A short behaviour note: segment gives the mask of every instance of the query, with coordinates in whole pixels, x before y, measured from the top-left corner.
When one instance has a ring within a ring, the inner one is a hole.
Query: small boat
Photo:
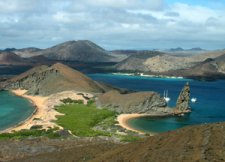
[[[167,103],[168,101],[169,103],[170,99],[168,96],[168,91],[164,91],[164,97],[163,97]]]
[[[191,102],[194,103],[197,101],[197,98],[191,98]]]

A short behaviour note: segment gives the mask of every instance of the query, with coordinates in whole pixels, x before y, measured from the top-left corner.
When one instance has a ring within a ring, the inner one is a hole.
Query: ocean
[[[168,104],[169,106],[174,107],[178,96],[185,83],[188,82],[190,83],[191,93],[191,97],[197,98],[197,102],[190,105],[192,110],[192,112],[183,116],[157,118],[147,117],[132,119],[128,121],[131,126],[136,129],[146,132],[152,132],[159,133],[177,129],[183,127],[191,125],[204,124],[209,123],[220,122],[225,121],[225,80],[220,80],[211,82],[207,82],[188,79],[164,78],[154,78],[138,76],[130,76],[110,74],[89,74],[89,77],[97,81],[101,81],[118,87],[125,88],[132,90],[143,91],[155,91],[159,93],[163,96],[163,91],[168,90],[169,96],[171,100]]]
[[[25,120],[32,114],[34,110],[34,106],[26,99],[16,96],[11,93],[7,91],[0,91],[0,130],[4,130],[5,129],[16,125],[21,122]]]

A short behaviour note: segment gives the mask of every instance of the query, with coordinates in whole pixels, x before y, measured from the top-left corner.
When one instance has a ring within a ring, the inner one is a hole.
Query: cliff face
[[[98,108],[99,107],[105,107],[110,109],[119,113],[155,113],[153,112],[163,113],[168,111],[166,107],[167,105],[164,99],[160,97],[161,96],[157,93],[153,92],[140,92],[124,94],[120,94],[119,92],[114,90],[115,91],[110,91],[99,96],[97,103]]]
[[[59,92],[68,90],[72,90],[86,92],[100,93],[105,92],[108,87],[92,80],[83,74],[65,65],[58,63],[49,67],[47,66],[39,66],[31,69],[26,72],[19,75],[1,84],[2,85],[1,89],[24,89],[28,90],[28,93],[32,95],[48,95]]]
[[[175,111],[182,112],[184,112],[189,111],[190,107],[189,105],[190,103],[190,87],[188,81],[186,84],[180,93],[180,94],[177,100]]]

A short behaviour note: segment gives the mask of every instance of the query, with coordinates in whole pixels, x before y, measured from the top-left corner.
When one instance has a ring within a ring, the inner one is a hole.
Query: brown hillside
[[[15,159],[12,161],[24,161],[53,162],[69,161],[67,162],[78,161],[101,162],[225,162],[225,122],[222,123],[219,123],[195,126],[191,126],[177,130],[147,138],[140,141],[122,145],[115,144],[110,141],[101,140],[102,142],[94,140],[94,139],[87,141],[87,143],[82,142],[82,139],[78,139],[78,142],[71,140],[58,140],[51,139],[47,140],[35,139],[37,140],[27,139],[20,141],[16,140],[4,141],[0,142],[1,149],[1,160],[5,159]]]
[[[67,66],[60,63],[58,63],[49,67],[44,65],[32,68],[32,69],[13,78],[7,81],[3,84],[3,88],[6,89],[19,89],[17,88],[29,90],[28,91],[29,94],[33,94],[47,95],[52,94],[58,92],[69,90],[74,90],[78,91],[87,92],[100,93],[106,91],[108,87],[102,84],[96,82],[92,80],[88,77],[81,73]]]
[[[101,162],[105,161],[110,162],[147,162],[195,162],[225,162],[225,135],[225,123],[218,123],[216,124],[204,125],[188,127],[174,131],[155,136],[136,143],[132,143],[110,151],[104,154],[92,161],[93,162]]]
[[[166,108],[167,104],[165,100],[161,98],[159,94],[155,92],[137,92],[125,94],[121,94],[119,91],[113,90],[105,93],[99,96],[97,101],[96,104],[98,107],[104,107],[110,109],[119,113],[151,113],[156,112],[160,114],[168,113],[168,109]]]
[[[15,65],[26,64],[27,62],[19,56],[12,52],[1,52],[0,55],[0,64],[10,65],[13,64]]]
[[[57,45],[50,48],[45,49],[37,52],[34,52],[35,55],[43,55],[48,58],[54,60],[72,61],[91,62],[110,62],[114,60],[115,59],[114,57],[109,55],[107,51],[94,43],[90,41],[86,40],[80,40],[76,41],[68,41]]]

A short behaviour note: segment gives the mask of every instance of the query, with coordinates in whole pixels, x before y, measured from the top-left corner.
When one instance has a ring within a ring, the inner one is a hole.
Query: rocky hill
[[[166,101],[162,98],[161,98],[159,94],[155,92],[139,92],[124,94],[122,94],[115,90],[113,90],[105,93],[99,96],[96,104],[98,108],[99,107],[102,107],[110,109],[119,113],[149,113],[153,114],[154,112],[158,114],[162,114],[170,112],[166,107],[167,105]]]
[[[70,41],[59,44],[50,48],[45,49],[37,52],[34,52],[33,55],[42,55],[50,59],[55,60],[73,61],[90,62],[110,62],[114,61],[115,58],[112,56],[110,56],[108,52],[99,46],[92,42],[87,40],[80,40],[76,41]]]
[[[177,130],[146,138],[140,141],[134,142],[127,144],[121,144],[115,143],[106,138],[106,140],[100,139],[84,139],[76,138],[75,140],[71,139],[48,139],[44,138],[32,139],[0,141],[1,160],[3,161],[28,162],[33,161],[44,162],[55,161],[53,162],[70,161],[76,161],[103,162],[128,162],[126,161],[135,162],[177,162],[225,162],[225,148],[224,150],[225,141],[224,137],[225,131],[225,122],[222,123],[208,124],[196,126],[190,126]]]
[[[172,71],[168,73],[170,74],[174,74],[178,76],[181,75],[185,77],[192,78],[197,78],[220,79],[224,79],[225,77],[225,54],[215,58],[209,58],[202,62],[188,69]]]
[[[114,62],[118,61],[118,58],[111,55],[110,56],[110,52],[107,51],[101,47],[94,43],[88,40],[79,40],[77,41],[68,41],[54,46],[46,49],[41,49],[33,47],[18,49],[12,48],[3,50],[3,52],[12,52],[19,56],[23,58],[28,58],[38,56],[43,56],[47,58],[52,60],[63,61],[70,61],[91,62]]]
[[[24,65],[28,63],[28,62],[19,56],[12,52],[1,52],[0,55],[0,64],[5,65]]]
[[[101,93],[106,91],[112,88],[109,88],[109,87],[94,81],[89,78],[83,74],[67,66],[60,63],[58,63],[49,67],[44,65],[33,68],[32,69],[13,78],[1,84],[1,88],[6,89],[24,89],[28,90],[28,93],[34,95],[49,95],[58,92],[69,90],[73,90],[85,92]]]
[[[154,56],[159,56],[163,55],[163,53],[155,51],[151,51],[150,53],[150,51],[147,53],[139,53],[133,54],[124,60],[115,65],[115,69],[119,71],[146,71],[150,70],[143,64],[148,58],[156,57]]]
[[[178,130],[165,133],[151,137],[139,142],[129,144],[109,151],[93,160],[91,161],[94,162],[104,161],[111,162],[120,161],[124,161],[155,162],[173,162],[177,161],[190,162],[195,162],[199,161],[206,162],[213,162],[211,161],[224,162],[225,160],[225,151],[224,146],[225,142],[224,138],[225,130],[225,123],[215,123],[217,124],[212,124],[186,127]]]
[[[24,58],[28,58],[34,56],[36,56],[36,52],[42,51],[41,50],[41,49],[33,47],[27,47],[29,48],[16,49],[11,51],[13,52],[19,56]]]
[[[122,71],[132,71],[151,72],[156,74],[165,73],[171,71],[182,69],[187,69],[193,67],[198,64],[203,62],[208,58],[214,58],[212,59],[222,56],[225,52],[225,51],[218,51],[214,52],[209,52],[191,56],[182,57],[174,56],[167,54],[160,54],[153,56],[146,57],[141,59],[139,57],[135,56],[134,55],[129,57],[125,60],[115,66],[117,70]]]

